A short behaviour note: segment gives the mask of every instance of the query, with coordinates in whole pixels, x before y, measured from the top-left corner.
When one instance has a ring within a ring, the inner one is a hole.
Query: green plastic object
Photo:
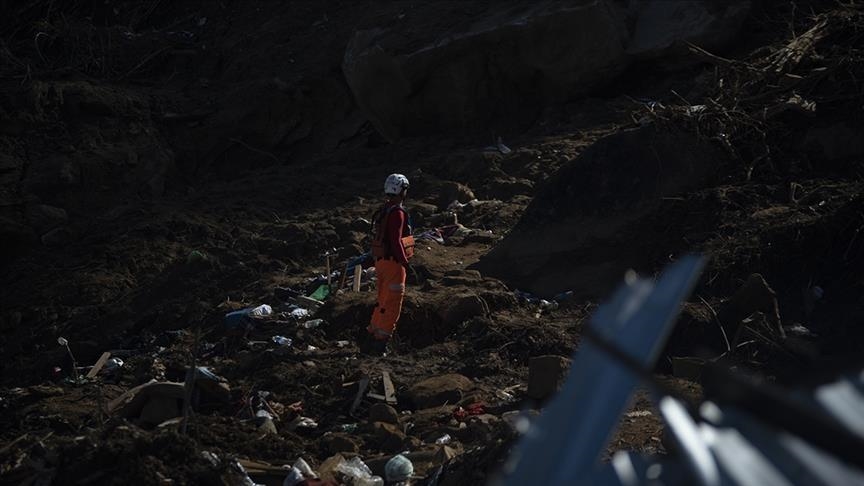
[[[316,300],[323,301],[330,293],[330,289],[328,285],[322,283],[309,297]]]

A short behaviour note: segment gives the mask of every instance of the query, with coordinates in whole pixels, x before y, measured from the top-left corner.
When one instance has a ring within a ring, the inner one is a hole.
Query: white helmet
[[[405,175],[395,173],[388,176],[384,184],[384,193],[388,195],[397,195],[409,187],[409,181]]]

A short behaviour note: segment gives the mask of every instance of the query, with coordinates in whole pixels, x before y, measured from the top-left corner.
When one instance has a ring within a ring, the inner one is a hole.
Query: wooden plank
[[[394,405],[398,402],[395,396],[395,388],[391,380],[390,375],[388,371],[383,371],[382,374],[383,385],[384,387],[385,401],[389,404]]]
[[[366,396],[370,398],[382,401],[386,401],[386,397],[383,395],[371,392],[366,395]]]
[[[244,467],[249,475],[277,475],[284,478],[287,470],[282,467],[272,465],[266,462],[242,459],[236,460]]]
[[[95,378],[98,373],[99,373],[106,363],[111,356],[111,352],[103,352],[99,359],[98,359],[96,363],[91,369],[86,376],[87,379],[91,379]]]
[[[358,392],[349,410],[349,415],[353,416],[362,399],[370,381],[368,377],[364,377],[359,381],[358,388]]]
[[[354,268],[353,292],[359,292],[360,288],[362,273],[362,265],[357,264]]]

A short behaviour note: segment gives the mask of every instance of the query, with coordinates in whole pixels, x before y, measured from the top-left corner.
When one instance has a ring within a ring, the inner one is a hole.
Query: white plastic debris
[[[124,366],[124,361],[119,358],[115,357],[108,360],[103,368],[103,372],[111,372],[115,371]]]
[[[497,140],[496,148],[497,148],[499,152],[505,155],[511,153],[512,151],[509,147],[504,144],[501,137],[499,136]]]
[[[300,417],[296,422],[296,427],[301,428],[317,428],[318,425],[316,421],[308,417]]]
[[[317,478],[318,476],[317,474],[302,457],[299,457],[292,466],[297,469],[304,475],[310,477]]]
[[[249,315],[254,316],[270,316],[273,312],[271,305],[263,304],[254,308],[249,311]]]
[[[445,434],[437,439],[436,439],[435,443],[439,445],[443,445],[448,444],[451,442],[452,438],[449,434]]]
[[[256,417],[261,418],[266,418],[273,419],[273,416],[266,410],[261,409],[256,412]]]
[[[355,486],[383,486],[384,480],[377,476],[373,476],[371,470],[359,457],[355,457],[349,461],[343,461],[336,466],[335,470],[343,474],[351,479],[351,483]]]
[[[303,475],[299,469],[295,467],[291,467],[288,471],[288,473],[281,486],[295,486],[303,482],[305,479]]]
[[[310,314],[308,310],[304,308],[297,308],[290,312],[291,316],[298,319],[308,317]]]
[[[271,338],[273,342],[280,346],[291,346],[293,340],[290,338],[285,337],[280,335],[278,335]]]
[[[201,451],[201,456],[211,464],[212,466],[217,467],[220,465],[220,461],[217,455],[209,451]]]

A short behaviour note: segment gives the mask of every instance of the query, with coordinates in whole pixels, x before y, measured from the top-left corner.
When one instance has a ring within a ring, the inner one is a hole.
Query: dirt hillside
[[[238,460],[257,483],[282,484],[285,466],[302,457],[321,474],[333,476],[338,457],[361,457],[377,475],[392,455],[407,450],[422,481],[448,485],[482,483],[498,472],[519,432],[519,417],[535,415],[545,400],[529,381],[529,364],[540,355],[560,364],[578,348],[582,325],[630,268],[651,276],[684,253],[705,252],[711,259],[657,368],[664,383],[697,401],[698,377],[673,367],[681,357],[715,360],[772,380],[794,383],[860,361],[864,312],[864,110],[861,2],[657,1],[504,2],[232,1],[29,0],[0,2],[0,328],[0,483],[22,484],[241,484]],[[356,344],[374,303],[374,283],[367,262],[359,293],[336,285],[368,247],[369,218],[381,203],[381,184],[394,171],[411,179],[408,206],[419,241],[393,351],[383,358],[363,355]],[[608,448],[665,453],[661,423],[645,392],[639,392]],[[235,325],[225,314],[266,304],[273,313]],[[326,283],[329,259],[333,289],[320,308],[304,299]],[[106,351],[114,358],[94,378],[83,378]]]

